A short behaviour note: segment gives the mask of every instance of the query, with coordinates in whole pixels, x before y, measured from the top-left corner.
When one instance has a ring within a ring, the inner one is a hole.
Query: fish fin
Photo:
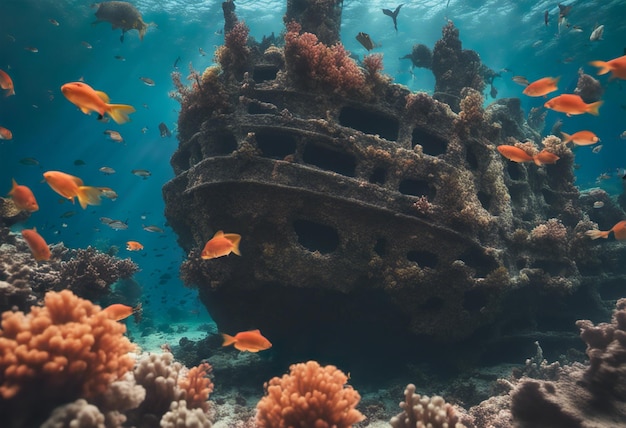
[[[77,196],[80,204],[83,209],[86,209],[87,205],[100,205],[101,201],[101,191],[97,187],[85,186],[79,186],[77,190]]]
[[[135,112],[135,108],[129,105],[117,104],[107,104],[107,112],[116,123],[121,124],[126,123],[130,121],[130,119],[128,115]]]
[[[84,185],[84,183],[82,179],[78,177],[74,176],[71,177],[71,178],[74,183],[79,187]]]
[[[79,107],[81,111],[85,114],[89,115],[91,111],[89,108],[83,107]]]
[[[12,195],[14,193],[15,189],[18,185],[18,184],[14,178],[12,178],[12,188],[10,192],[7,194]]]
[[[542,166],[543,164],[538,156],[539,155],[534,155],[532,159],[537,166]]]
[[[568,134],[564,132],[561,132],[561,133],[563,137],[563,142],[566,143],[570,141],[571,141],[571,135]]]
[[[248,333],[252,333],[261,335],[261,333],[259,329],[254,329],[256,330],[250,330],[246,332]]]
[[[602,105],[605,102],[603,101],[598,101],[593,103],[588,106],[588,112],[593,115],[596,116],[600,115],[599,114],[599,109]]]
[[[388,9],[382,9],[382,12],[386,15],[392,17],[394,16],[392,11]]]
[[[611,69],[608,63],[609,62],[601,61],[592,61],[588,64],[597,67],[601,69],[597,72],[597,75],[603,75],[611,71]]]
[[[218,230],[214,235],[213,237],[215,238],[216,237],[223,236],[224,234],[225,233],[221,230]]]
[[[237,234],[224,234],[224,237],[230,241],[233,245],[232,252],[237,255],[241,257],[240,249],[239,251],[239,246],[241,239],[241,235]]]
[[[108,103],[110,102],[110,98],[109,97],[105,92],[101,91],[95,91],[95,92],[101,100],[102,100],[106,103]]]
[[[608,238],[610,231],[602,231],[594,229],[585,232],[585,235],[590,237],[593,240],[600,238]]]
[[[232,343],[236,343],[236,339],[234,337],[224,333],[222,333],[222,336],[224,340],[222,346],[228,346],[234,344]]]

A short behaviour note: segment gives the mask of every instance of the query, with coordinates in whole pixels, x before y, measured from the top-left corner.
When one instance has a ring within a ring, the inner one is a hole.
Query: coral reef
[[[272,378],[265,386],[267,395],[262,398],[257,405],[257,416],[256,423],[259,428],[303,428],[310,427],[329,428],[333,427],[342,428],[348,428],[364,419],[363,415],[355,408],[360,399],[360,395],[350,386],[345,386],[348,380],[347,376],[333,365],[321,367],[316,361],[310,361],[306,363],[295,364],[290,367],[290,373],[280,378]]]
[[[58,293],[50,292],[45,295],[45,307],[32,307],[29,315],[22,312],[3,312],[2,317],[2,329],[0,333],[0,394],[3,398],[1,406],[3,414],[9,414],[9,408],[20,408],[28,414],[27,408],[36,405],[38,409],[45,410],[39,403],[53,404],[68,401],[81,397],[91,397],[104,392],[109,384],[132,368],[134,361],[127,353],[135,348],[124,335],[125,326],[112,320],[96,306],[90,302],[79,298],[69,291],[65,290]]]
[[[467,428],[459,420],[454,407],[446,402],[442,397],[438,396],[429,397],[416,394],[416,387],[412,384],[408,384],[405,390],[405,401],[400,403],[403,412],[391,419],[390,423],[393,428],[413,428],[418,427],[449,428]]]
[[[70,250],[67,256],[69,260],[61,262],[58,277],[52,285],[55,289],[63,285],[78,296],[92,300],[97,300],[108,294],[110,285],[121,279],[130,278],[140,267],[129,258],[125,259],[117,259],[99,251],[92,247],[84,249]],[[36,276],[32,281],[37,283]]]
[[[46,291],[68,289],[80,297],[96,300],[105,297],[110,293],[112,284],[121,279],[128,279],[138,270],[138,266],[129,258],[121,259],[103,253],[91,247],[75,250],[66,248],[61,244],[51,246],[52,257],[47,263],[37,263],[32,257],[24,240],[18,235],[7,235],[0,250],[0,312],[14,307],[25,312],[32,305],[41,300]]]

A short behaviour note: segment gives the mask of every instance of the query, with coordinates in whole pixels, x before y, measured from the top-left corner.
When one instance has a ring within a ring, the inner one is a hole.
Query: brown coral
[[[275,377],[265,384],[267,395],[263,397],[257,405],[257,426],[261,428],[306,428],[310,427],[323,428],[348,428],[365,418],[355,407],[361,398],[358,392],[351,387],[344,387],[348,379],[345,374],[334,366],[330,365],[322,367],[315,361],[310,361],[306,363],[295,364],[290,367],[290,374],[285,375],[281,378]]]
[[[33,307],[27,316],[22,312],[3,312],[2,317],[2,330],[0,334],[0,395],[6,400],[19,397],[32,399],[43,394],[54,394],[72,400],[82,396],[89,397],[105,391],[108,385],[133,367],[134,361],[128,353],[135,348],[124,335],[127,327],[112,320],[97,306],[76,296],[67,290],[58,293],[50,292],[45,295],[45,307]]]

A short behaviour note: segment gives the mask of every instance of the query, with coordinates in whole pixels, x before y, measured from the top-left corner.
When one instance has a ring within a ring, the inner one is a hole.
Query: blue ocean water
[[[112,31],[108,23],[93,25],[95,9],[87,2],[72,0],[3,0],[0,4],[0,68],[12,75],[17,95],[0,99],[0,125],[12,130],[14,139],[0,143],[0,189],[10,190],[12,177],[33,189],[41,208],[22,227],[36,227],[49,243],[63,242],[67,247],[80,248],[92,245],[104,250],[113,245],[120,247],[119,257],[131,257],[142,269],[134,276],[144,289],[147,311],[159,312],[175,306],[191,318],[205,310],[178,279],[178,266],[185,256],[165,222],[161,186],[174,176],[168,160],[177,147],[176,126],[179,104],[167,95],[173,88],[171,76],[175,63],[184,77],[190,65],[200,71],[212,64],[215,47],[223,43],[221,1],[133,1],[151,26],[142,42],[133,30],[120,42],[121,30]],[[502,74],[493,81],[500,97],[521,97],[524,110],[543,105],[545,99],[522,96],[522,87],[512,81],[514,75],[526,76],[530,81],[546,76],[561,76],[560,94],[575,89],[579,68],[595,76],[596,69],[587,63],[593,60],[607,60],[623,55],[626,41],[626,4],[622,1],[569,1],[562,4],[573,6],[566,25],[558,26],[558,5],[551,1],[487,1],[465,0],[404,2],[398,17],[398,32],[394,30],[391,19],[380,11],[384,8],[394,9],[398,4],[344,0],[341,33],[346,48],[361,58],[367,52],[354,38],[359,31],[367,32],[379,46],[373,51],[384,54],[385,71],[394,81],[416,91],[433,92],[434,78],[429,70],[411,68],[409,60],[400,60],[417,42],[433,47],[448,19],[459,29],[464,48],[477,51],[485,65]],[[577,184],[583,189],[601,185],[615,195],[622,191],[617,169],[626,167],[626,141],[619,137],[626,128],[626,90],[622,81],[599,77],[605,88],[600,116],[566,117],[561,113],[548,112],[545,133],[557,119],[563,120],[563,131],[570,133],[587,128],[600,136],[604,149],[594,154],[590,146],[576,149]],[[62,96],[60,85],[81,79],[109,95],[113,103],[132,104],[137,110],[129,124],[99,123],[94,115],[86,116]],[[83,210],[77,205],[59,202],[59,196],[41,181],[43,171],[59,170],[81,177],[87,185],[111,187],[120,197]],[[259,40],[265,35],[278,34],[283,30],[284,1],[235,1],[238,17],[250,26],[250,35]],[[128,229],[115,231],[100,222],[100,216],[128,222]],[[595,25],[605,25],[604,40],[592,42],[588,39]],[[127,240],[136,240],[144,244],[145,250],[131,253],[124,250]],[[125,143],[112,142],[103,132],[110,129],[121,132]],[[162,121],[174,132],[172,138],[162,138],[157,128]],[[148,169],[152,175],[146,179],[131,174],[132,169]],[[157,225],[164,233],[146,232],[142,225]],[[20,158],[37,158],[39,165],[22,165]],[[98,170],[105,165],[116,170],[115,174],[105,175]],[[607,172],[612,177],[597,183],[597,176]],[[153,79],[155,86],[147,86],[140,77]],[[544,24],[544,11],[549,11],[549,25]],[[486,104],[493,101],[486,90]]]

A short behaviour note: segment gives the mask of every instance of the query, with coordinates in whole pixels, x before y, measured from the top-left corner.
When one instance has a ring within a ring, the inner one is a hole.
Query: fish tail
[[[611,68],[608,62],[602,61],[593,61],[588,64],[597,67],[601,69],[597,72],[597,75],[603,75],[611,71]]]
[[[603,101],[598,101],[593,103],[588,106],[588,112],[593,115],[598,116],[599,114],[599,109],[602,105],[605,102]]]
[[[234,337],[224,333],[222,333],[222,338],[223,336],[224,341],[222,346],[227,346],[231,345],[236,342],[236,339]]]
[[[231,241],[233,245],[232,252],[237,255],[241,257],[241,253],[239,249],[241,238],[240,236],[237,236]]]
[[[538,154],[532,157],[532,159],[537,166],[542,166],[543,164]]]
[[[135,108],[129,105],[117,104],[107,104],[107,112],[111,117],[117,124],[121,124],[126,123],[130,121],[130,119],[128,115],[135,112]]]
[[[593,240],[600,238],[604,238],[604,239],[608,238],[610,231],[602,231],[594,229],[585,232],[585,235],[590,237]]]
[[[567,143],[571,141],[571,135],[568,134],[564,132],[561,132],[561,133],[563,137],[563,143]]]
[[[80,205],[84,209],[89,205],[100,205],[101,201],[101,190],[96,187],[86,186],[79,186],[77,191],[77,195]]]

